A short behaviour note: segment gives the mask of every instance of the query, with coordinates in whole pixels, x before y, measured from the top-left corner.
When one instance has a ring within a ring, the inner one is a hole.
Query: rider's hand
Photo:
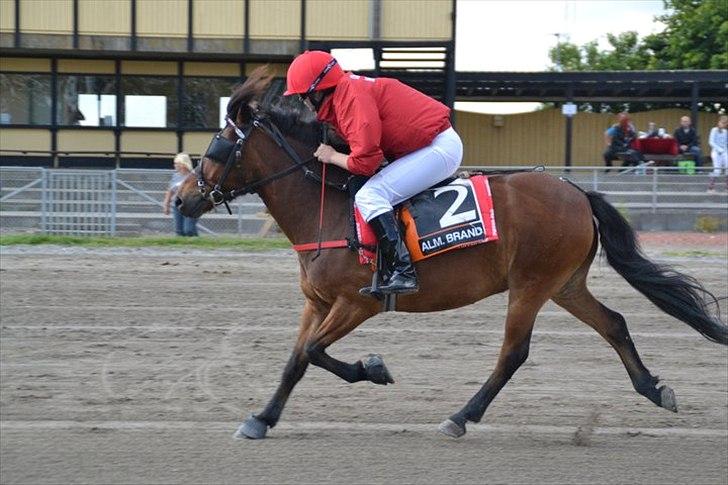
[[[319,159],[323,163],[333,163],[334,156],[337,152],[332,146],[325,144],[321,144],[314,153],[313,155]]]
[[[332,147],[329,145],[321,144],[314,154],[322,163],[333,164],[348,171],[348,155],[338,152]]]

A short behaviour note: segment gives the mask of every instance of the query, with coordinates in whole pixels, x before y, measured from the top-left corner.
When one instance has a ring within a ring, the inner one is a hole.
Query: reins
[[[208,198],[215,206],[224,204],[229,213],[232,214],[228,203],[239,196],[254,193],[257,189],[274,181],[287,176],[300,169],[304,170],[304,177],[322,183],[322,189],[327,186],[343,191],[348,190],[348,181],[342,184],[326,181],[325,176],[325,163],[322,168],[323,178],[304,165],[317,159],[313,157],[303,160],[290,145],[275,123],[266,118],[256,114],[248,128],[244,132],[235,124],[230,117],[226,115],[226,122],[234,131],[237,137],[236,141],[232,142],[222,137],[222,132],[217,134],[200,163],[197,175],[197,185],[204,198]],[[258,128],[265,133],[293,160],[294,164],[281,171],[257,181],[248,184],[241,188],[223,192],[222,187],[234,164],[242,158],[242,151],[246,142],[254,128]],[[202,164],[205,157],[220,161],[222,161],[209,156],[212,152],[221,151],[225,153],[225,166],[222,174],[218,181],[208,194],[206,190],[208,185],[204,178]],[[216,147],[215,143],[224,145],[220,148]]]

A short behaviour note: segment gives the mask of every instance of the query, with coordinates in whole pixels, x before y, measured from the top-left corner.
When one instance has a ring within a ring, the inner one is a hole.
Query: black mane
[[[253,113],[251,105],[256,106],[259,111],[268,116],[283,134],[297,140],[314,150],[322,141],[325,128],[323,124],[317,121],[314,114],[309,111],[297,97],[281,97],[282,89],[280,83],[276,82],[265,66],[261,66],[252,72],[246,81],[234,89],[227,107],[227,114],[234,120],[245,123],[249,122]],[[349,149],[344,142],[334,135],[328,140],[338,151],[349,153]]]
[[[264,106],[263,111],[280,130],[283,134],[291,137],[299,141],[312,148],[315,148],[322,142],[323,136],[324,125],[300,110],[294,108],[272,105],[274,106]]]

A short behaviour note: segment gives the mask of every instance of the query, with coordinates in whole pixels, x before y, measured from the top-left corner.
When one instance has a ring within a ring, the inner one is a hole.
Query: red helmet
[[[296,94],[307,94],[335,86],[340,78],[344,76],[344,72],[335,59],[331,54],[321,51],[306,51],[295,58],[289,67],[287,73],[287,89],[283,94],[286,96]]]

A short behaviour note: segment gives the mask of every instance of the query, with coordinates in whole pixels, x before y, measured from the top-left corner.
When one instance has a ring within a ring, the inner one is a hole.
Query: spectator
[[[611,167],[613,159],[624,158],[623,166],[637,165],[643,161],[642,154],[637,150],[629,148],[636,135],[635,130],[628,113],[624,112],[618,115],[618,122],[605,131],[604,137],[606,148],[603,154],[605,166]]]
[[[708,192],[714,192],[714,186],[716,178],[719,177],[722,170],[726,175],[726,190],[728,190],[728,115],[721,115],[718,119],[716,126],[711,129],[709,137],[709,144],[711,148],[711,155],[712,163],[714,168],[711,175],[710,183],[708,188]]]
[[[681,126],[676,129],[673,135],[677,142],[680,154],[689,154],[693,156],[695,161],[695,166],[701,166],[701,150],[699,144],[699,138],[697,132],[692,126],[691,118],[688,116],[683,116],[680,120],[680,124]]]
[[[189,173],[193,170],[192,163],[188,154],[184,153],[178,153],[174,159],[174,167],[175,171],[171,179],[164,199],[163,206],[164,214],[168,215],[170,211],[170,205],[181,185]],[[173,210],[175,225],[175,231],[178,236],[198,236],[197,227],[197,219],[185,216],[180,213],[174,205]]]
[[[655,122],[648,122],[648,128],[646,132],[640,132],[640,138],[659,138],[663,139],[668,138],[672,138],[672,136],[666,133],[665,128],[660,127],[659,130]]]
[[[641,138],[662,138],[664,134],[664,133],[661,135],[657,128],[656,123],[652,122],[649,122],[648,125],[647,131],[642,133],[640,137]]]

